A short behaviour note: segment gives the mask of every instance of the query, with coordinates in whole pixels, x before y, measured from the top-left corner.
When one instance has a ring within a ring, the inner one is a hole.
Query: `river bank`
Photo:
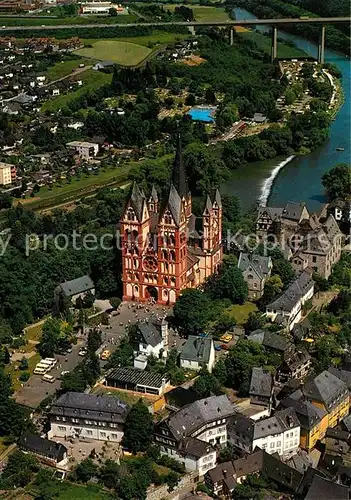
[[[325,55],[326,61],[334,64],[341,72],[342,76],[337,109],[333,114],[334,120],[331,124],[329,138],[323,145],[312,152],[303,156],[298,155],[278,169],[287,158],[279,157],[269,160],[244,165],[234,172],[232,177],[222,185],[222,193],[235,195],[240,198],[243,208],[247,209],[261,198],[266,198],[268,181],[270,178],[270,190],[267,200],[268,205],[282,205],[290,201],[305,201],[311,210],[317,210],[325,200],[324,191],[321,181],[322,175],[337,163],[349,163],[351,154],[349,137],[350,133],[351,105],[350,63],[348,57],[326,49]],[[278,36],[283,39],[289,40],[312,57],[317,57],[317,47],[314,43],[289,33],[279,32]],[[253,15],[243,9],[235,9],[236,19],[256,19]],[[264,32],[268,28],[258,27]],[[272,174],[274,170],[276,174],[272,181]],[[343,147],[343,151],[336,150]]]

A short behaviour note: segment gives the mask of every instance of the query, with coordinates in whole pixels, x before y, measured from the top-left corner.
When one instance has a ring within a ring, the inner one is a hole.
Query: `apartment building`
[[[73,438],[86,438],[105,441],[118,442],[122,441],[124,424],[127,416],[130,410],[130,406],[123,403],[116,398],[112,397],[81,393],[68,392],[61,396],[52,406],[50,413],[50,430],[48,433],[48,438],[56,437]]]
[[[277,453],[281,456],[286,457],[295,454],[300,444],[300,425],[294,409],[287,408],[281,411],[275,412],[274,416],[264,419],[258,421],[254,421],[240,414],[237,414],[229,419],[228,428],[228,442],[245,453],[252,453],[256,447],[260,448],[270,454]]]
[[[0,186],[6,186],[11,184],[13,179],[13,170],[15,169],[14,165],[5,163],[4,162],[0,162]]]
[[[167,454],[184,463],[187,470],[197,470],[201,476],[208,470],[212,469],[216,464],[216,449],[213,447],[224,447],[227,443],[227,422],[229,417],[235,414],[234,408],[225,395],[213,396],[195,402],[185,406],[157,425],[154,434],[154,440],[160,447],[161,453]]]
[[[82,141],[73,141],[66,144],[66,146],[72,151],[73,151],[79,155],[82,159],[86,159],[87,160],[94,157],[98,154],[99,150],[99,144]]]

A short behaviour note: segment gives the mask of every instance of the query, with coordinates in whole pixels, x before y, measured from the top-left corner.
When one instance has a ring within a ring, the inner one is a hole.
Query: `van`
[[[47,362],[49,362],[53,365],[51,366],[55,366],[57,363],[57,359],[53,358],[46,358],[42,361]]]
[[[45,374],[47,370],[47,368],[37,366],[36,368],[35,368],[33,373],[37,375],[45,375]]]
[[[42,359],[40,362],[40,364],[44,365],[51,368],[53,367],[53,365],[52,361],[50,361],[46,359]]]
[[[55,382],[56,378],[55,377],[51,375],[45,374],[42,378],[43,381],[47,381],[47,382],[51,383]]]

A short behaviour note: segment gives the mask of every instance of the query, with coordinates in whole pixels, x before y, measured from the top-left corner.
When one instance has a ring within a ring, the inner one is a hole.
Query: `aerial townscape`
[[[351,500],[351,173],[350,4],[348,0],[136,0],[118,3],[105,0],[0,0],[0,500]]]

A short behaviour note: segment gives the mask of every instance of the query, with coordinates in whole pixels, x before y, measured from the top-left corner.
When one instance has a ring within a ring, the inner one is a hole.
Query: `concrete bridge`
[[[188,22],[184,21],[170,22],[148,22],[105,24],[107,23],[81,24],[62,25],[22,26],[14,26],[2,27],[0,30],[0,36],[6,36],[6,32],[25,31],[42,31],[43,29],[52,31],[66,29],[108,28],[114,27],[119,28],[139,27],[141,26],[150,27],[185,26],[193,30],[197,27],[210,27],[214,26],[223,27],[266,25],[272,26],[272,43],[271,58],[273,62],[277,56],[277,31],[279,27],[284,28],[284,26],[299,24],[314,24],[320,26],[320,33],[318,47],[318,61],[324,63],[325,31],[325,26],[329,24],[340,24],[351,23],[351,17],[347,16],[341,17],[306,17],[297,18],[265,19],[249,19],[221,21],[192,21]],[[231,43],[233,43],[233,34],[231,34]]]

